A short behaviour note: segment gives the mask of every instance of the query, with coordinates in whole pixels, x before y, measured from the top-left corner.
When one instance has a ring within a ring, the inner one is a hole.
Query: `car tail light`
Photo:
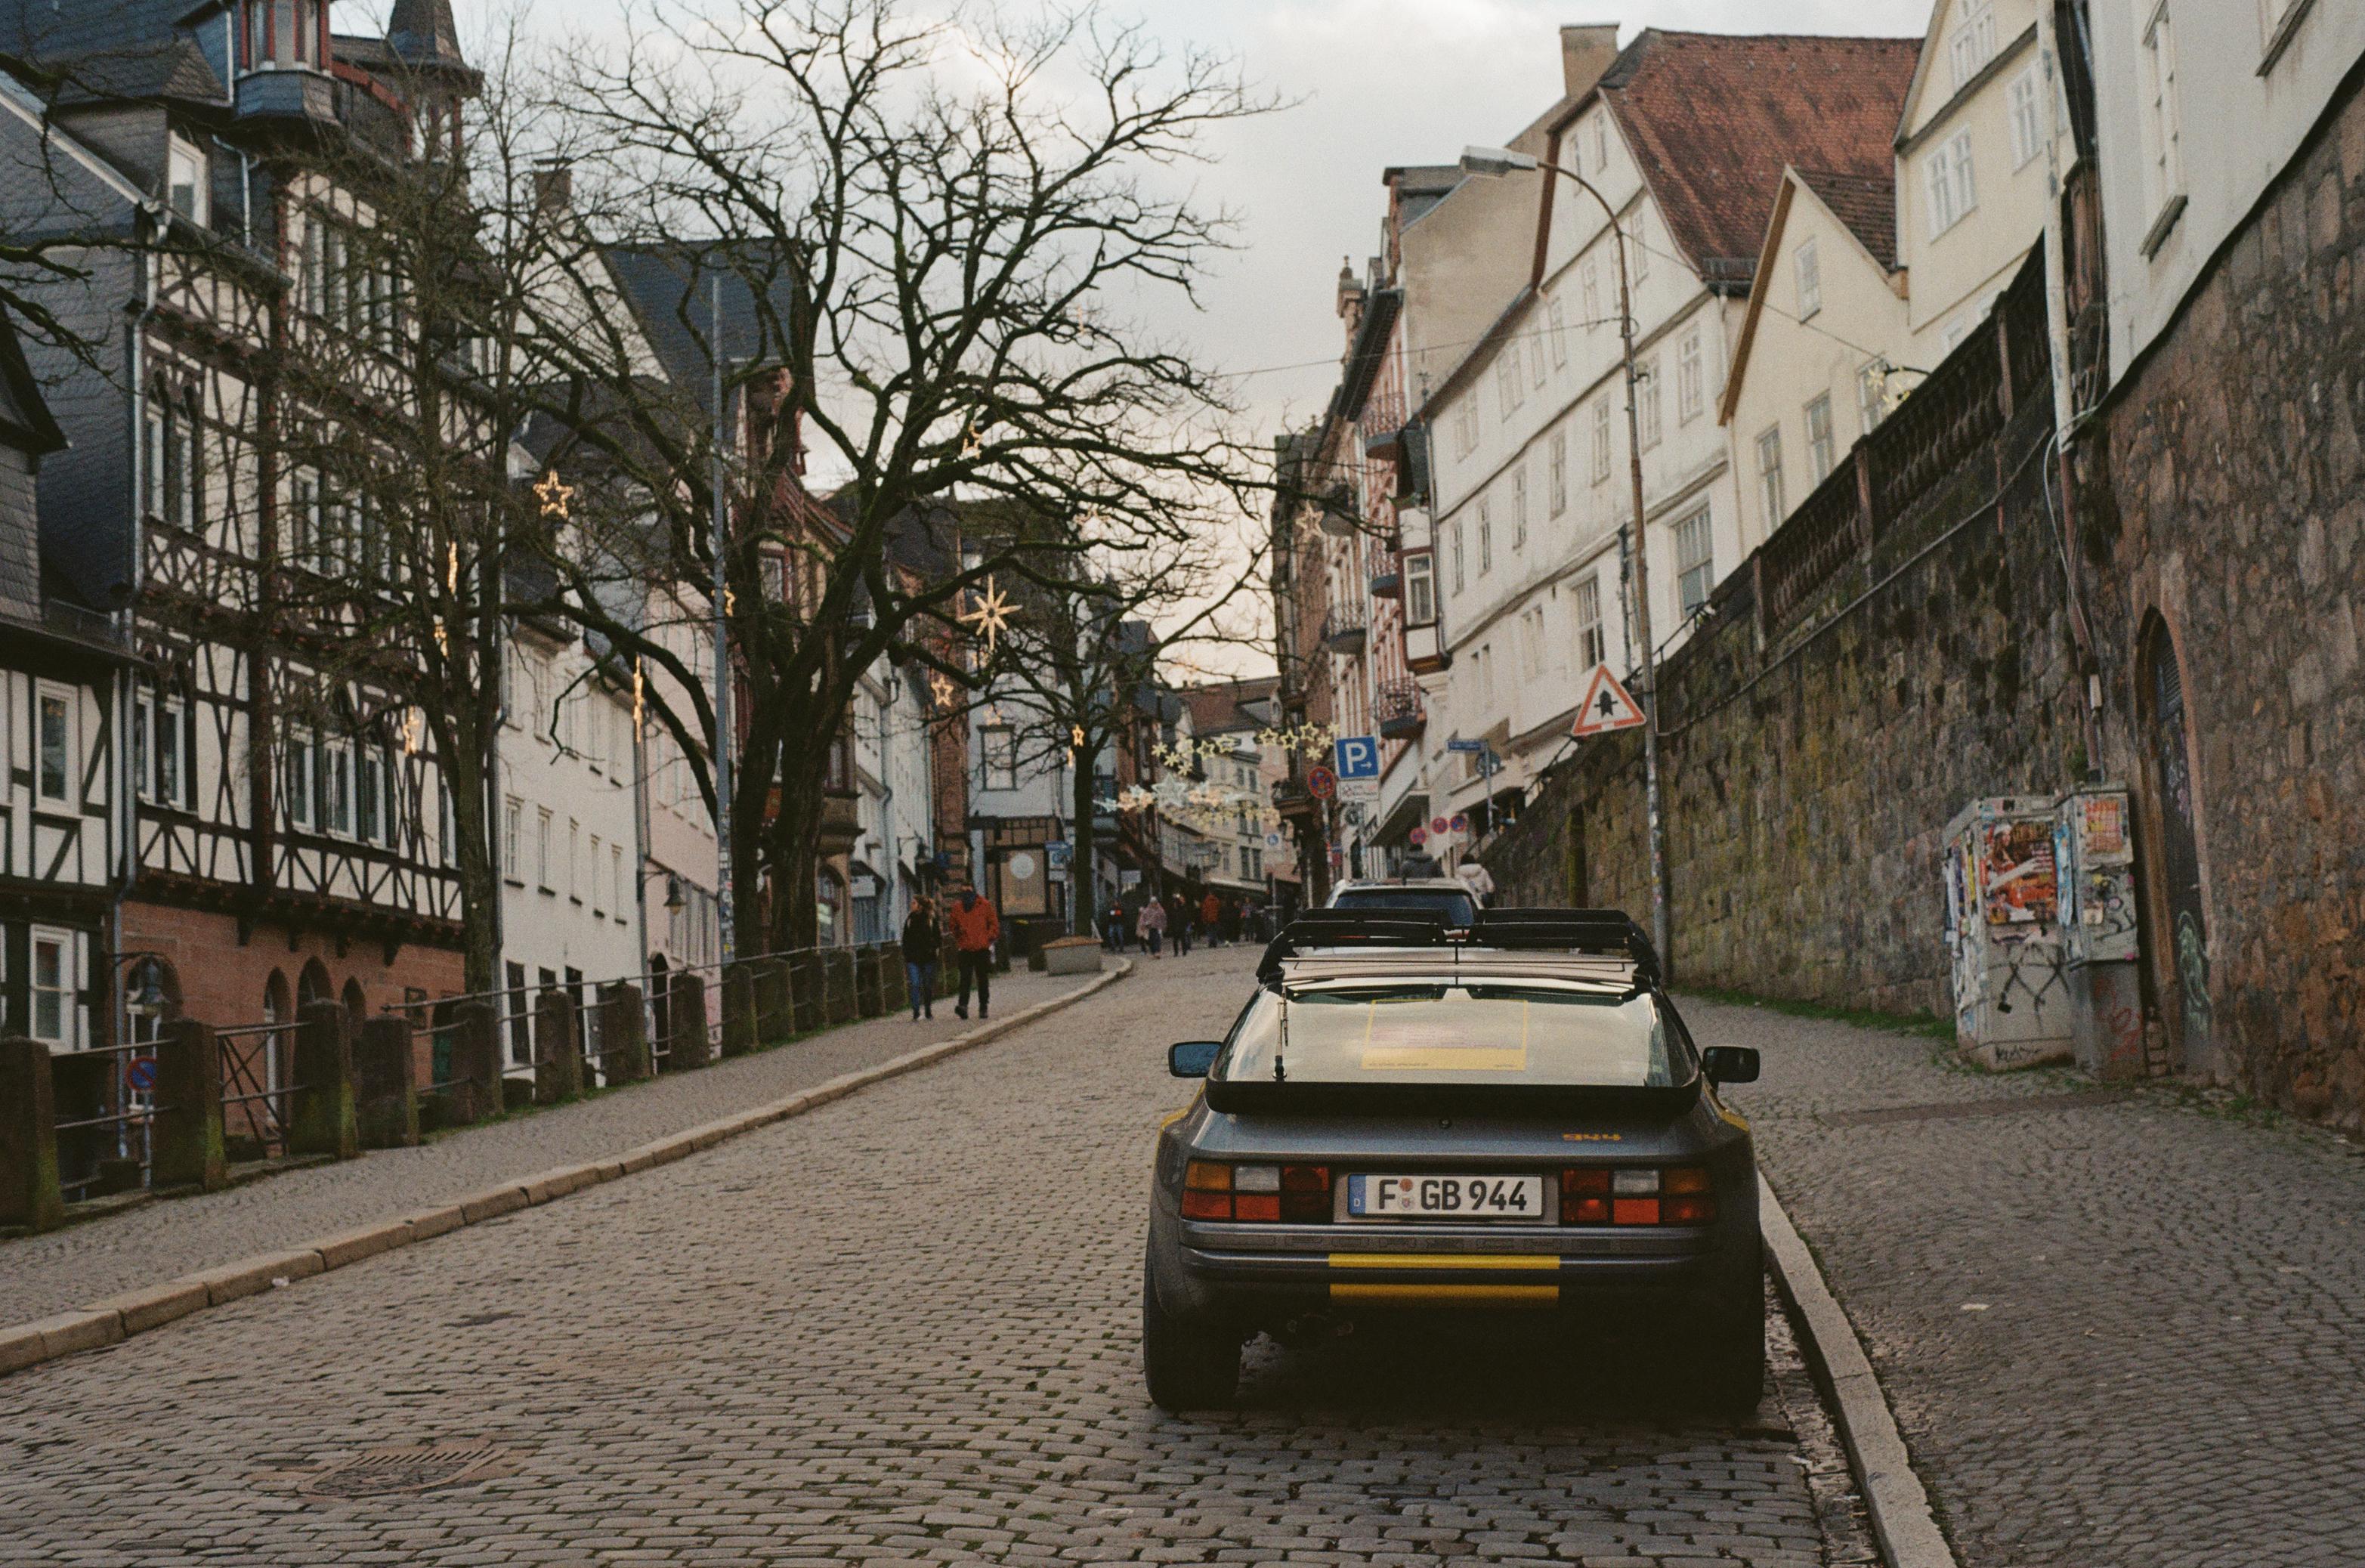
[[[1707,1224],[1714,1219],[1715,1208],[1710,1174],[1703,1168],[1584,1167],[1561,1170],[1561,1222],[1565,1225],[1603,1225],[1637,1226]]]
[[[1329,1169],[1324,1166],[1228,1165],[1216,1161],[1194,1161],[1187,1165],[1180,1211],[1185,1218],[1206,1220],[1323,1222],[1331,1216],[1331,1187]]]

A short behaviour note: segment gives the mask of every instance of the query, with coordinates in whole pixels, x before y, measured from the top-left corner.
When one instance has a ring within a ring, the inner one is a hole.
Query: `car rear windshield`
[[[1350,982],[1291,990],[1285,1002],[1271,991],[1259,992],[1239,1022],[1215,1076],[1234,1082],[1273,1081],[1276,1054],[1290,1082],[1667,1088],[1687,1079],[1689,1066],[1664,1010],[1650,994],[1597,988],[1459,980],[1420,983]]]
[[[1469,927],[1474,921],[1477,908],[1471,894],[1447,890],[1382,888],[1341,890],[1333,899],[1331,908],[1362,910],[1404,909],[1441,915],[1452,926]]]

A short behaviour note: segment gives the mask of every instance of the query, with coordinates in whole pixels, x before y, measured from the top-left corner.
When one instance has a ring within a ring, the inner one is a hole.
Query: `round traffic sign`
[[[1408,833],[1408,840],[1413,846],[1418,847],[1424,846],[1429,836],[1428,829],[1415,825]]]
[[[1451,825],[1447,818],[1441,815],[1432,819],[1429,830],[1432,834],[1442,835],[1450,830]]]
[[[1336,774],[1328,767],[1317,765],[1308,769],[1306,776],[1306,789],[1315,799],[1327,800],[1334,796],[1337,787]]]
[[[131,1058],[126,1065],[125,1072],[127,1085],[132,1092],[143,1093],[152,1092],[159,1081],[160,1068],[158,1060],[151,1057]]]
[[[1469,829],[1469,821],[1466,814],[1456,813],[1451,821],[1451,830],[1456,834],[1466,834]]]

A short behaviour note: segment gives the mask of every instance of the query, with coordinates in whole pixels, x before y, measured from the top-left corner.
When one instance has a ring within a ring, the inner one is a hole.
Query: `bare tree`
[[[623,539],[566,563],[561,601],[630,656],[644,642],[626,618],[602,610],[602,572],[668,570],[689,593],[712,591],[715,427],[728,454],[721,595],[735,657],[737,776],[723,827],[735,866],[762,868],[773,896],[738,905],[736,935],[748,947],[811,940],[814,870],[829,762],[861,672],[880,658],[916,660],[969,687],[979,595],[1014,582],[1119,578],[1205,534],[1213,517],[1246,510],[1250,469],[1216,379],[1126,315],[1143,293],[1190,290],[1230,231],[1228,215],[1205,208],[1182,181],[1206,129],[1266,108],[1227,62],[1192,51],[1175,57],[1089,6],[1029,23],[983,13],[958,25],[908,20],[891,0],[646,0],[630,12],[628,47],[571,54],[562,94],[586,151],[570,171],[578,221],[607,246],[568,263],[580,296],[613,293],[621,259],[633,308],[544,333],[555,366],[546,415],[567,425],[570,459],[613,480]],[[1037,516],[1081,520],[1059,538],[958,534],[928,542],[943,570],[915,573],[898,562],[895,531],[935,501],[1003,502]],[[705,418],[687,420],[678,398],[655,398],[635,337],[654,344]],[[712,740],[714,714],[693,711],[666,721]],[[806,489],[808,465],[831,493],[825,509]],[[720,368],[723,397],[696,386]]]

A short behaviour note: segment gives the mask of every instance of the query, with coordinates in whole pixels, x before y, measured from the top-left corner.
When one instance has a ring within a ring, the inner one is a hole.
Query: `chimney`
[[[571,208],[571,167],[563,161],[553,160],[537,163],[532,170],[536,209],[547,213],[564,213]]]
[[[1617,58],[1619,24],[1613,23],[1563,26],[1559,30],[1563,58],[1565,97],[1575,98],[1593,89]]]

